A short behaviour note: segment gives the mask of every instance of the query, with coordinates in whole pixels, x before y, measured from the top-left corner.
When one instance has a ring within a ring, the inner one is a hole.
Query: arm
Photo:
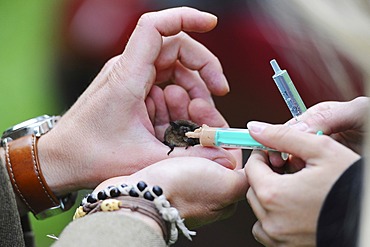
[[[92,189],[107,178],[131,174],[156,162],[168,158],[168,147],[162,143],[164,132],[170,121],[180,118],[189,119],[200,124],[205,123],[226,128],[227,123],[215,107],[211,95],[223,95],[230,91],[219,60],[209,51],[184,32],[207,32],[213,29],[217,23],[217,18],[210,14],[186,7],[171,9],[144,14],[140,19],[123,53],[109,61],[88,88],[71,108],[62,117],[53,129],[38,139],[36,156],[38,155],[39,164],[47,185],[56,196],[64,195],[80,189]],[[177,147],[170,157],[183,156],[198,156],[213,160],[230,169],[241,166],[241,150],[226,151],[225,149],[194,147],[188,149]],[[158,85],[171,79],[175,83],[162,89]],[[183,100],[179,105],[178,98]]]
[[[234,212],[236,203],[244,198],[248,185],[246,178],[242,170],[231,170],[207,159],[192,157],[179,157],[164,160],[151,165],[129,176],[119,177],[106,180],[95,189],[93,194],[96,195],[110,186],[118,186],[122,184],[130,185],[134,185],[141,181],[145,181],[150,186],[158,185],[163,189],[163,193],[173,208],[180,213],[180,217],[184,219],[187,227],[192,228],[199,227],[205,224],[226,218]],[[99,213],[92,214],[88,214],[79,219],[74,220],[70,225],[77,225],[81,226],[85,224],[82,220]],[[110,225],[110,219],[104,217],[104,215],[109,215],[111,212],[103,212],[101,218],[104,226]],[[60,238],[67,238],[74,232],[68,226]],[[93,237],[86,234],[81,241],[85,241]],[[125,232],[130,232],[130,229],[120,228],[119,231]],[[139,200],[147,200],[140,196]],[[99,232],[103,231],[103,228],[99,228]],[[111,236],[114,238],[119,238],[119,236]],[[121,218],[123,222],[126,216]],[[79,212],[77,215],[84,215]]]

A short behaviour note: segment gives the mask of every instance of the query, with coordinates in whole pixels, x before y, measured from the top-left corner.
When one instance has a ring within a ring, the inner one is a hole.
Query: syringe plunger
[[[276,60],[274,59],[270,61],[270,63],[275,73],[277,73],[281,72],[281,69],[278,64]]]

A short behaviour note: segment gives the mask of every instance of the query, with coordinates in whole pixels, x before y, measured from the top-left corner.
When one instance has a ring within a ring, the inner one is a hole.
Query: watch
[[[3,132],[0,144],[5,150],[6,157],[5,161],[7,170],[14,190],[34,215],[38,219],[43,219],[58,214],[71,208],[76,200],[77,194],[76,192],[59,197],[55,196],[47,184],[42,174],[38,159],[37,146],[37,142],[39,138],[53,128],[60,118],[60,116],[53,116],[44,115],[28,120],[9,128]]]
[[[6,142],[10,142],[11,141],[20,138],[20,137],[33,134],[37,136],[40,136],[46,133],[54,127],[57,122],[60,118],[60,116],[53,116],[44,115],[30,119],[6,129],[3,133],[1,139],[1,146],[4,147]]]

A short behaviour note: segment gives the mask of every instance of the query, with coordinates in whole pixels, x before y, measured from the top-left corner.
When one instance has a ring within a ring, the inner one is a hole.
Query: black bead
[[[108,197],[105,192],[104,190],[103,190],[99,192],[97,196],[99,200],[104,200]]]
[[[120,187],[123,188],[127,187],[127,184],[121,184]]]
[[[144,194],[144,198],[148,200],[153,201],[155,199],[154,196],[149,192],[151,191],[146,191]]]
[[[92,196],[92,194],[90,194],[89,196],[88,194],[87,201],[87,202],[92,203],[98,202],[97,201],[97,199]]]
[[[147,184],[145,182],[141,181],[139,183],[138,181],[137,188],[141,191],[143,191],[147,186]]]
[[[120,194],[120,192],[118,188],[116,187],[112,187],[109,192],[110,192],[110,197],[118,197]]]
[[[133,189],[132,188],[129,192],[129,195],[133,197],[139,197],[139,194]]]
[[[163,192],[162,188],[158,186],[154,186],[152,190],[155,195],[159,196],[163,194]]]

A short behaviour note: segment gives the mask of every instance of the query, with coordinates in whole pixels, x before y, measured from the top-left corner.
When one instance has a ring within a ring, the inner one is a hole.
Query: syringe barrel
[[[290,110],[293,117],[296,117],[300,115],[305,111],[306,111],[306,107],[303,102],[287,72],[284,69],[282,74],[273,76],[273,78],[289,109]]]
[[[272,77],[280,92],[290,111],[293,117],[296,117],[300,115],[307,110],[307,109],[303,101],[293,83],[289,75],[286,70],[281,70],[275,60],[271,60],[271,64],[275,72],[275,73]]]
[[[254,139],[252,137],[249,133],[248,129],[223,128],[218,128],[215,134],[215,144],[216,146],[233,148],[252,149],[263,149],[268,150],[268,148],[264,146],[260,143],[258,142]]]

